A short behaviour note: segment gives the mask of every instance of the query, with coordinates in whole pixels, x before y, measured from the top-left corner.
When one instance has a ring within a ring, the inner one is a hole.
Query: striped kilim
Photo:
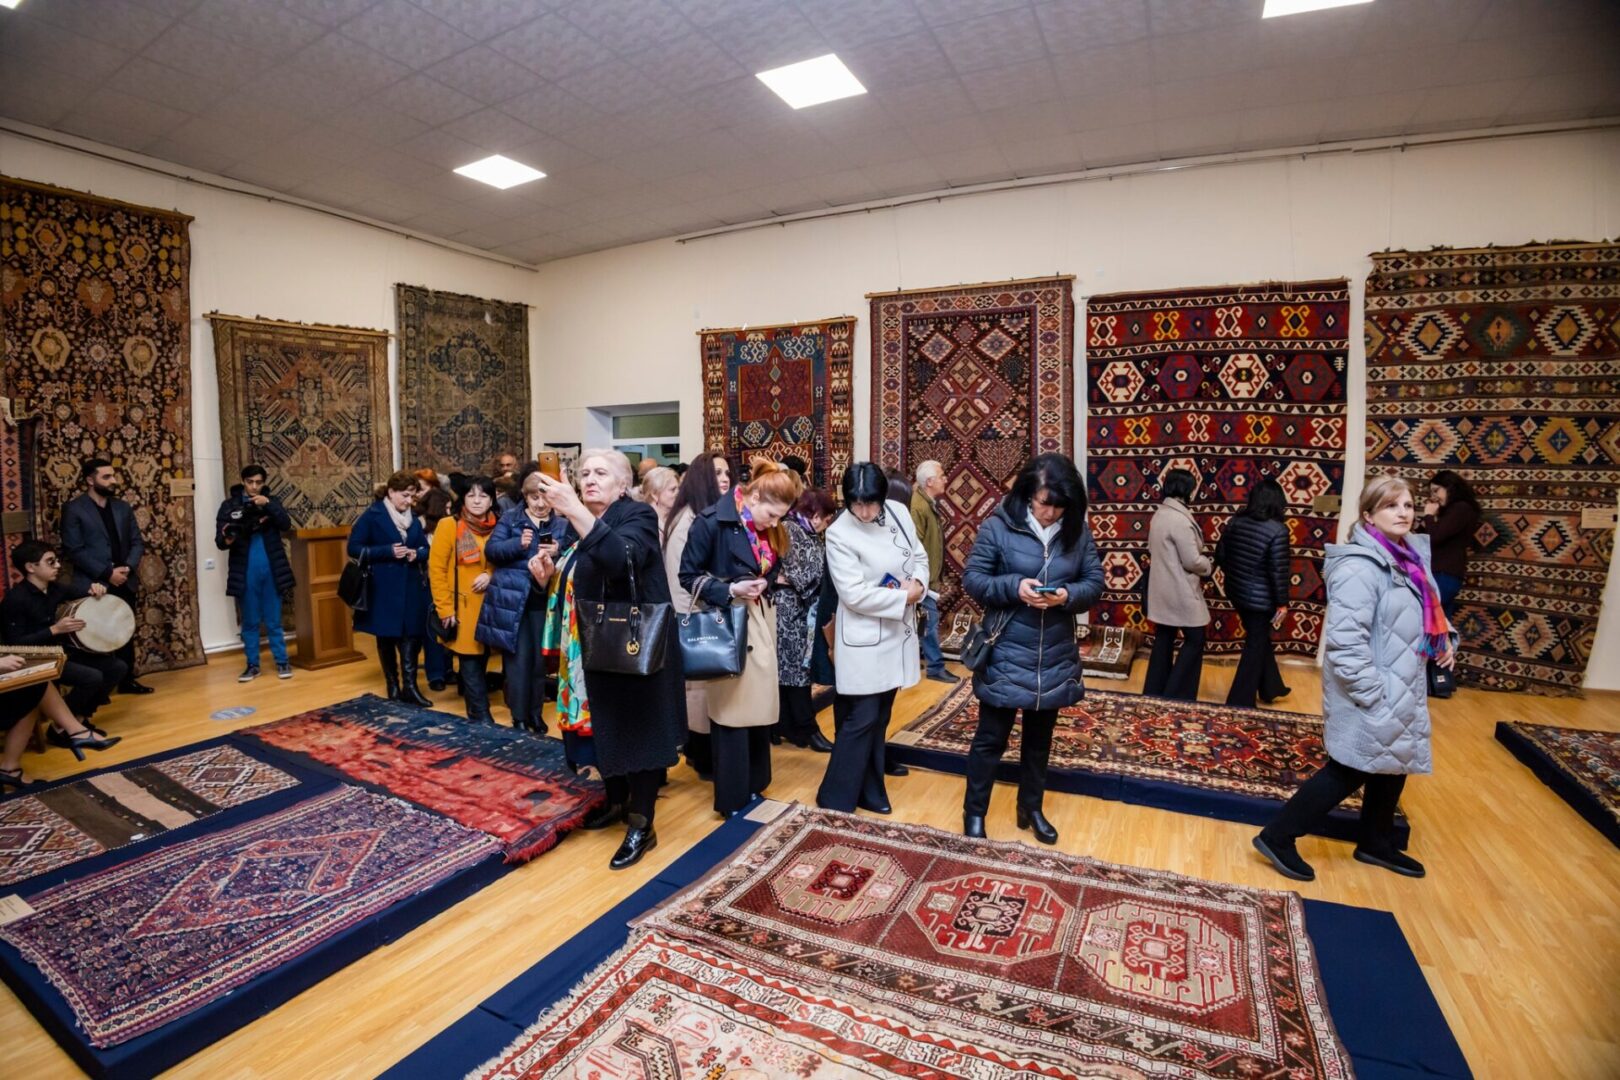
[[[1368,470],[1404,474],[1422,493],[1435,470],[1453,469],[1473,485],[1483,512],[1454,624],[1462,636],[1457,671],[1460,682],[1486,688],[1560,694],[1579,692],[1592,651],[1613,544],[1613,528],[1583,528],[1583,509],[1613,509],[1620,482],[1620,244],[1539,244],[1520,247],[1375,254],[1366,296]]]

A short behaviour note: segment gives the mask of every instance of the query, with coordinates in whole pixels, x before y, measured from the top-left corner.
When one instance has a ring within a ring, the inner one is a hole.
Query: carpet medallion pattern
[[[1399,472],[1424,492],[1435,470],[1454,469],[1474,487],[1482,512],[1454,622],[1461,636],[1456,675],[1466,685],[1558,695],[1579,693],[1592,652],[1615,532],[1583,525],[1583,510],[1614,508],[1620,472],[1620,244],[1535,244],[1522,247],[1375,253],[1366,291],[1367,395],[1367,457],[1369,472]]]
[[[1273,478],[1285,488],[1292,558],[1288,616],[1273,638],[1279,652],[1315,655],[1325,608],[1324,545],[1334,539],[1338,516],[1314,504],[1318,498],[1343,491],[1349,322],[1347,282],[1340,280],[1096,296],[1087,301],[1087,467],[1092,527],[1103,557],[1107,584],[1103,600],[1090,611],[1091,622],[1152,632],[1139,603],[1149,525],[1160,501],[1160,479],[1170,468],[1186,468],[1201,479],[1191,508],[1211,549],[1231,516],[1245,506],[1254,484]],[[1209,652],[1226,653],[1241,650],[1241,620],[1225,598],[1219,573],[1206,590],[1210,605]]]
[[[380,912],[499,852],[499,845],[487,836],[399,801],[347,786],[241,826],[169,846],[96,874],[25,897],[35,912],[0,928],[0,937],[43,973],[68,1002],[92,1046],[114,1046],[193,1011]]]
[[[760,832],[728,866],[672,898],[640,922],[646,930],[693,943],[823,995],[998,1054],[1049,1060],[1060,1067],[1109,1065],[1150,1075],[1232,1078],[1271,1075],[1306,1079],[1349,1077],[1349,1060],[1331,1024],[1298,895],[1215,883],[1018,845],[973,841],[937,830],[797,807]]]

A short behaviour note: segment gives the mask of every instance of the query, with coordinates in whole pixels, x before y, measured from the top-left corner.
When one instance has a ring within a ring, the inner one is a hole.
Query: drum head
[[[90,652],[111,653],[122,647],[132,639],[135,629],[135,616],[129,605],[120,598],[109,593],[98,597],[86,597],[67,605],[66,609],[72,616],[86,621],[85,627],[69,636],[78,647]]]

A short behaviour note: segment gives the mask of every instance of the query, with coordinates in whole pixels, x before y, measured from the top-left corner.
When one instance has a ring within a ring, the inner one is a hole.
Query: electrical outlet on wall
[[[204,571],[213,571],[216,567],[216,560],[213,558],[208,558],[204,560],[203,567]]]

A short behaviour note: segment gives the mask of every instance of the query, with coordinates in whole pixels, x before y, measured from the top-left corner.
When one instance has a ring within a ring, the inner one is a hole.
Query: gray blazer
[[[1330,758],[1364,772],[1391,774],[1421,774],[1431,772],[1430,721],[1427,705],[1426,659],[1417,652],[1423,636],[1421,600],[1413,583],[1396,568],[1388,552],[1357,523],[1347,544],[1327,545],[1324,575],[1327,591],[1323,665],[1324,741]],[[1406,540],[1430,573],[1430,538],[1411,533]]]
[[[1210,620],[1201,580],[1211,574],[1213,567],[1210,557],[1205,553],[1202,534],[1192,514],[1181,501],[1167,497],[1151,520],[1148,543],[1151,560],[1148,588],[1146,617],[1156,625],[1178,627],[1199,627],[1207,625]]]
[[[88,582],[108,583],[110,572],[113,567],[111,543],[98,509],[88,494],[81,494],[68,502],[63,508],[61,524],[62,548],[77,573]],[[130,588],[134,588],[134,576],[144,552],[143,541],[131,507],[121,499],[109,499],[109,505],[127,554],[125,563],[131,570]]]

